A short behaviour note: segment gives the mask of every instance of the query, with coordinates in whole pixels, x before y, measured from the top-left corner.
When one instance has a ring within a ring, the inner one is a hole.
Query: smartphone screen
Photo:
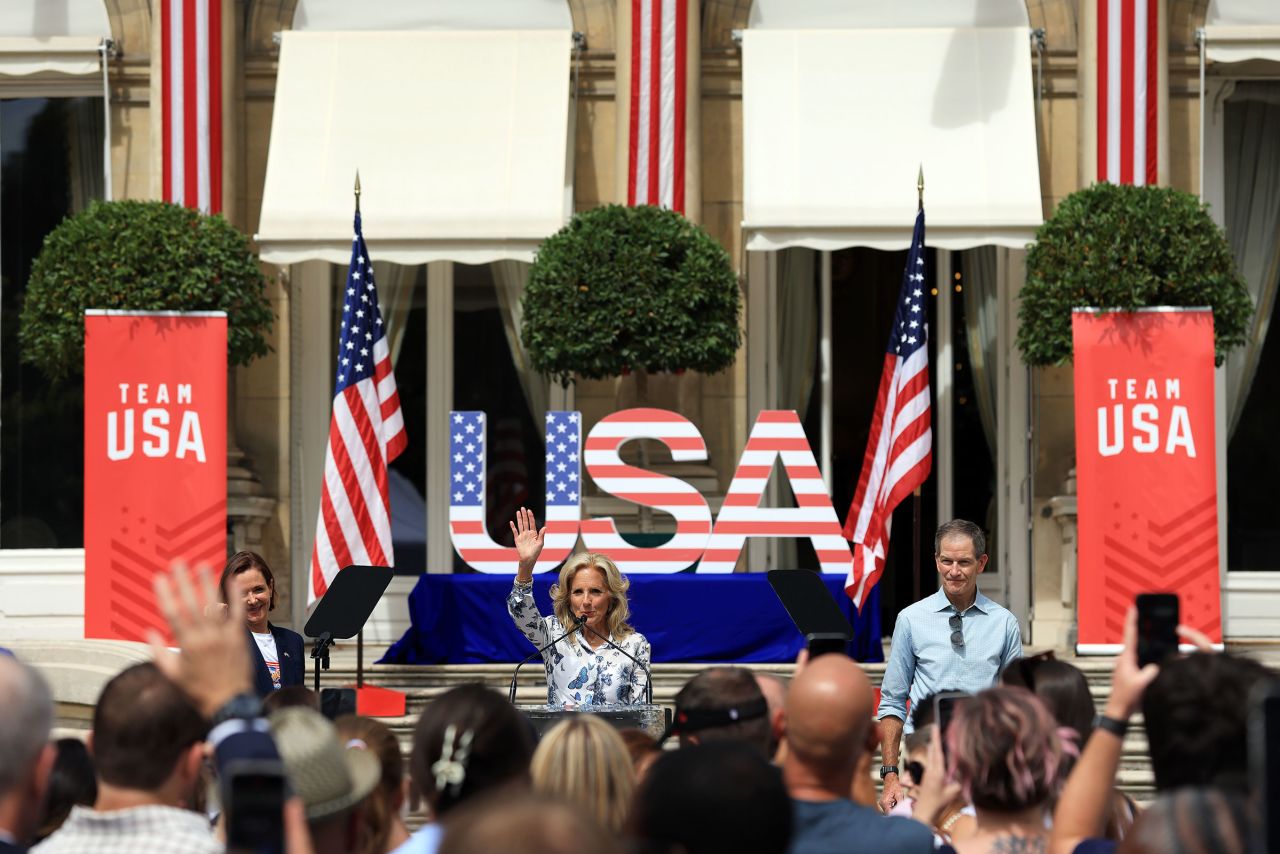
[[[283,807],[287,796],[285,770],[280,762],[267,760],[233,762],[227,770],[226,795],[227,851],[272,854],[284,851]]]
[[[1273,680],[1257,688],[1252,699],[1248,725],[1250,778],[1255,789],[1255,802],[1263,806],[1260,812],[1262,821],[1261,840],[1252,850],[1263,852],[1280,852],[1280,820],[1272,806],[1280,802],[1280,714],[1280,681]]]
[[[961,692],[946,692],[935,695],[934,700],[935,721],[940,733],[944,757],[947,755],[947,733],[957,705],[969,699],[971,695]]]
[[[1136,605],[1138,613],[1138,661],[1140,668],[1152,663],[1159,663],[1177,651],[1178,645],[1176,629],[1179,619],[1179,601],[1176,594],[1164,593],[1147,593],[1136,596]]]

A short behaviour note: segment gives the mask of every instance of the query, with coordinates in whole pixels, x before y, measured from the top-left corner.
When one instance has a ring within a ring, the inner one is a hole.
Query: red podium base
[[[407,696],[401,692],[379,687],[366,685],[362,688],[356,688],[356,708],[359,715],[370,717],[405,717]]]

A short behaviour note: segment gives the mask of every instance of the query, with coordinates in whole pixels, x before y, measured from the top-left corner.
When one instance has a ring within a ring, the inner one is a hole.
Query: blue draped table
[[[652,642],[653,662],[720,662],[757,663],[794,661],[804,641],[762,573],[716,575],[684,574],[633,574],[628,595],[632,625]],[[411,626],[378,663],[400,664],[465,664],[520,661],[533,650],[528,640],[516,629],[505,608],[514,577],[478,574],[422,574],[409,599]],[[843,576],[820,576],[856,630],[849,652],[857,661],[883,661],[877,587],[872,590],[860,618],[843,590]],[[534,577],[534,597],[543,616],[552,614],[549,588],[558,574],[544,573]]]

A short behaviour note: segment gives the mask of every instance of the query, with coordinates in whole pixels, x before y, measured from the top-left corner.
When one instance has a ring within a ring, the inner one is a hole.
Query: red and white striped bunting
[[[629,158],[627,200],[629,205],[657,205],[683,213],[685,209],[686,88],[688,53],[688,0],[632,0]]]
[[[620,447],[628,440],[646,438],[661,441],[670,448],[673,460],[681,462],[706,460],[708,455],[704,440],[694,423],[673,412],[647,408],[633,408],[608,415],[594,426],[587,438],[584,457],[588,473],[600,488],[616,497],[672,515],[676,521],[676,531],[670,539],[660,546],[649,548],[634,547],[620,536],[611,517],[582,520],[581,536],[588,551],[606,553],[624,573],[668,573],[680,571],[696,562],[702,554],[711,532],[711,513],[705,498],[691,485],[678,479],[624,464],[619,454]]]
[[[706,573],[727,573],[733,571],[747,537],[806,537],[811,541],[823,572],[846,574],[850,564],[851,554],[820,471],[796,411],[761,411],[753,428],[718,517],[698,571]],[[780,456],[798,506],[793,508],[761,508],[759,504],[776,461]]]
[[[1163,0],[1097,0],[1097,180],[1120,184],[1144,185],[1157,183],[1159,140],[1158,92],[1159,16]]]
[[[162,119],[163,200],[211,213],[222,211],[222,0],[160,0]]]

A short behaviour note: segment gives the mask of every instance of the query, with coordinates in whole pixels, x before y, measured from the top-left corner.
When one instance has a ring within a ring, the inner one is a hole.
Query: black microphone
[[[563,633],[545,645],[536,650],[517,665],[511,680],[509,690],[509,701],[514,705],[517,686],[517,679],[521,668],[526,664],[574,632],[579,626],[583,625],[583,618],[578,615],[571,615],[574,624]]]
[[[653,680],[650,668],[645,665],[632,655],[620,646],[616,644],[592,628],[580,617],[578,617],[580,624],[585,630],[590,632],[602,640],[609,646],[617,650],[632,661],[644,671],[648,677],[646,685],[646,701],[648,705],[653,705],[652,692]]]

